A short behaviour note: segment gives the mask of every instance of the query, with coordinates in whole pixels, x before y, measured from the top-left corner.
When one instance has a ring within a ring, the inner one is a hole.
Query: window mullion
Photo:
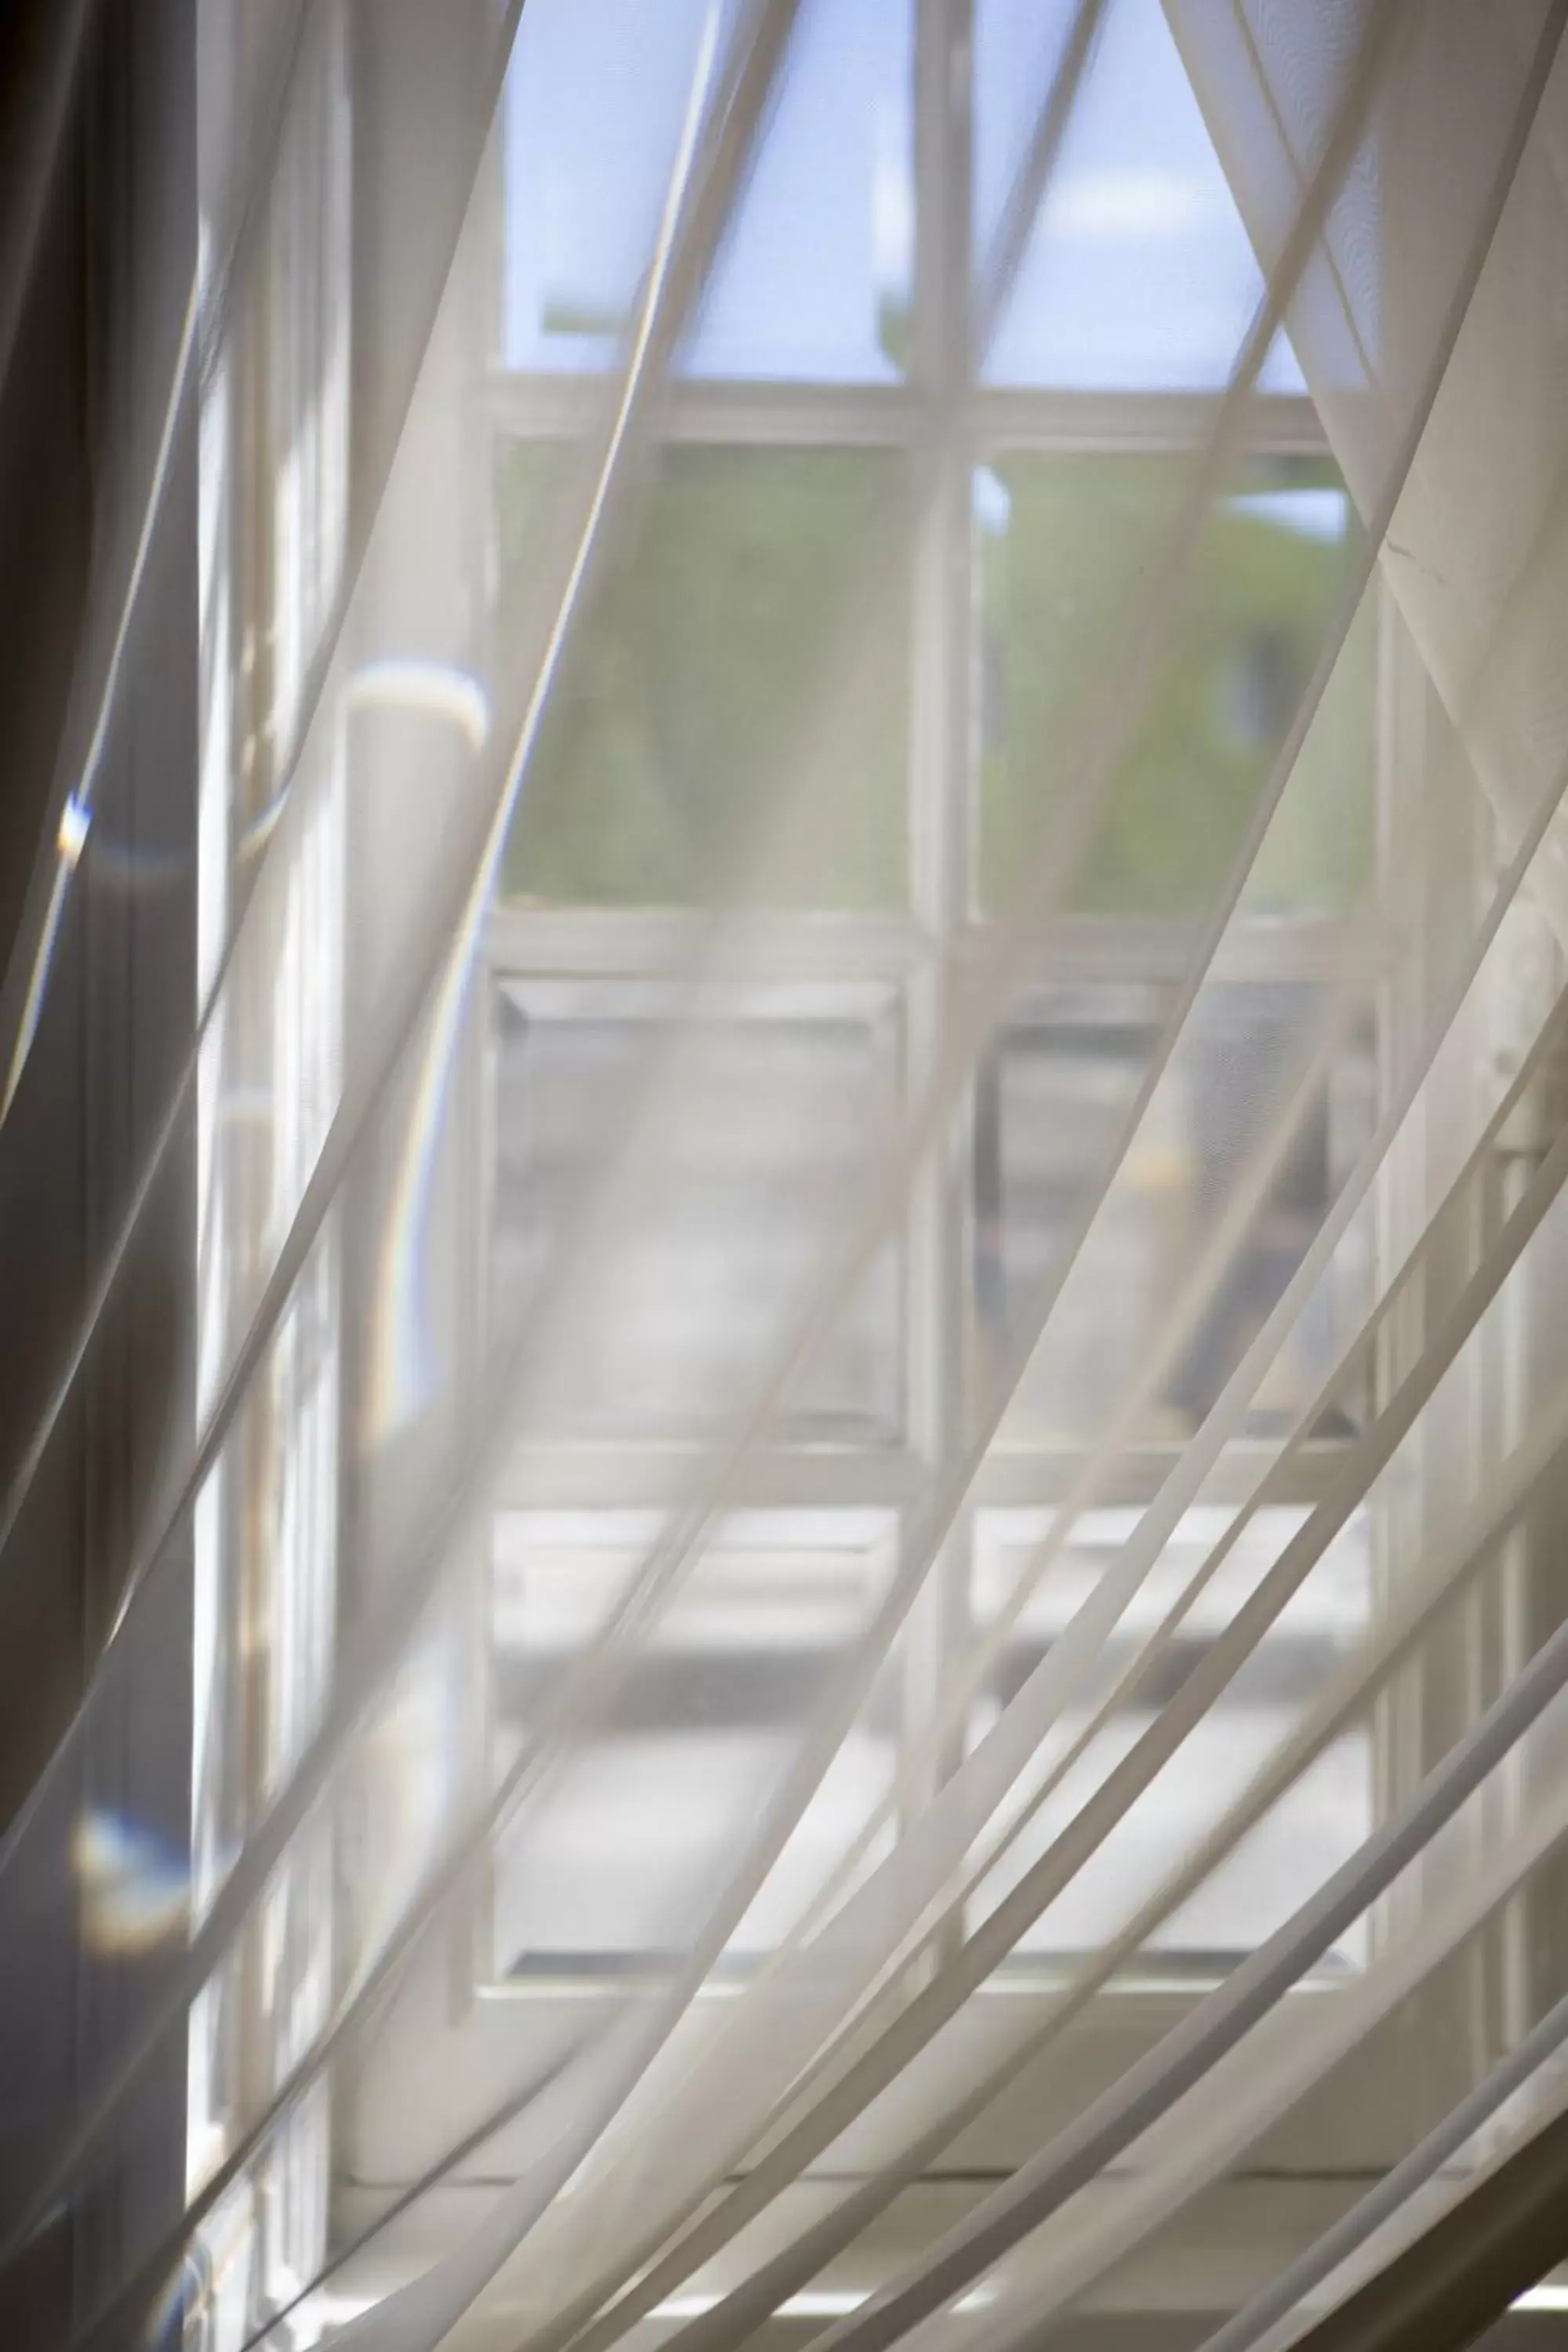
[[[924,427],[917,452],[921,492],[912,586],[910,808],[913,911],[938,952],[909,986],[908,1087],[918,1098],[934,1069],[960,942],[972,904],[969,809],[972,603],[967,405],[970,367],[971,0],[921,0],[917,18],[915,128],[917,227],[914,362]],[[907,1411],[911,1446],[929,1465],[951,1458],[962,1443],[965,1417],[967,1172],[968,1104],[954,1118],[949,1150],[934,1152],[918,1178],[910,1207]],[[926,1751],[939,1705],[943,1662],[963,1639],[967,1615],[967,1519],[954,1528],[910,1623],[904,1746],[925,1759],[908,1798],[917,1811],[955,1759]]]

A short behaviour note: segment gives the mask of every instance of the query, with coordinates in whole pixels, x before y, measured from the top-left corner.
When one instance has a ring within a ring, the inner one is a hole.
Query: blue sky
[[[1156,0],[1115,0],[987,372],[995,383],[1098,388],[1201,389],[1224,381],[1261,290],[1258,272]],[[895,373],[878,331],[882,311],[907,299],[912,249],[912,0],[807,0],[780,100],[686,360],[693,373],[730,376],[886,382]],[[531,0],[523,14],[506,107],[507,233],[502,357],[513,367],[563,369],[603,364],[614,335],[582,329],[624,315],[647,258],[697,57],[708,0]],[[1071,0],[976,0],[976,239],[988,236],[1071,21]],[[1265,379],[1275,389],[1301,388],[1291,355],[1281,344]]]

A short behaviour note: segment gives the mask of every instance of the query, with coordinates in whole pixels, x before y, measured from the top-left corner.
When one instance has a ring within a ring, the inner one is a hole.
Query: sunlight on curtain
[[[202,704],[197,1436],[138,1545],[95,1691],[135,1691],[194,1529],[197,1722],[189,1864],[79,1810],[95,1696],[0,1856],[0,1924],[69,1916],[122,1953],[118,2036],[48,2144],[12,2248],[79,2192],[158,2053],[188,2048],[188,2212],[123,2254],[124,2285],[79,2340],[182,2319],[201,2346],[729,2349],[782,2314],[839,2347],[1012,2349],[1143,2277],[1171,2295],[1172,2246],[1225,2248],[1205,2310],[1226,2349],[1290,2342],[1556,2111],[1567,2018],[1551,1939],[1568,1653],[1549,1507],[1568,1411],[1552,1307],[1564,1261],[1560,688],[1563,5],[1160,6],[1155,0],[533,0],[521,11],[308,12],[252,244],[216,272],[269,50],[241,12],[203,20]],[[1296,2187],[1253,2237],[1227,2220],[1250,2165]]]

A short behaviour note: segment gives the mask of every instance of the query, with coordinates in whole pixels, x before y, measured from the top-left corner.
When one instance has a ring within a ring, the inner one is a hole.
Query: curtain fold
[[[104,2168],[140,2084],[183,2042],[193,2072],[187,2210],[125,2249],[72,2342],[107,2351],[183,2305],[213,2352],[323,2339],[372,2352],[737,2352],[781,2308],[816,2309],[830,2352],[1009,2352],[1048,2333],[1335,2069],[1383,2047],[1406,2007],[1506,1943],[1556,1864],[1568,1633],[1514,1567],[1568,1443],[1568,1371],[1521,1368],[1521,1293],[1561,1286],[1568,1142],[1552,1108],[1568,996],[1519,984],[1522,908],[1568,952],[1568,0],[1161,1],[1258,267],[1218,380],[1195,397],[1118,392],[1113,456],[1057,443],[1060,386],[998,389],[991,370],[1016,302],[1065,299],[1049,244],[1153,206],[1086,151],[1117,1],[1060,8],[992,236],[973,219],[968,11],[923,0],[915,29],[914,175],[946,175],[944,232],[921,243],[907,290],[886,105],[867,137],[885,383],[704,376],[755,218],[785,238],[771,173],[847,0],[672,10],[601,296],[548,249],[544,316],[574,363],[498,370],[496,121],[528,74],[550,68],[528,10],[440,100],[466,128],[409,389],[377,317],[378,171],[416,173],[353,121],[384,59],[373,9],[289,13],[250,61],[282,119],[243,122],[249,32],[211,59],[216,271],[194,289],[140,543],[114,610],[97,733],[133,668],[140,574],[155,549],[164,459],[197,416],[203,459],[203,835],[197,1037],[1,1517],[0,1572],[30,1486],[72,1406],[139,1218],[194,1098],[201,1312],[195,1421],[126,1550],[123,1602],[78,1720],[0,1847],[0,1938],[73,1935],[114,1974],[115,2011],[77,2109],[41,2136],[0,2234],[12,2260]],[[761,495],[713,584],[680,567],[679,532],[722,456],[868,446],[895,413],[895,496],[852,540],[848,593],[807,657],[776,590],[748,702],[710,646],[681,675],[683,621],[721,629],[767,570],[771,530],[826,532],[798,474]],[[1488,2132],[1533,2128],[1562,2001],[1521,1997],[1468,2083],[1385,2181],[1216,2338],[1234,2352],[1348,2294]],[[1327,936],[1321,967],[1281,982],[1273,957],[1295,918],[1277,912],[1277,871],[1314,777],[1343,755],[1342,717],[1380,627],[1384,837]],[[908,904],[795,910],[767,897],[876,787],[831,740],[890,641],[906,646]],[[190,1586],[198,1713],[189,1854],[91,1805],[92,1759],[150,1682],[171,1596]],[[1071,2032],[1270,1840],[1273,1908],[1112,2078],[1058,2095]],[[427,2039],[431,2116],[415,2212],[443,2217],[391,2274],[334,2205],[379,2067]],[[1129,792],[1196,710],[1241,780],[1223,825],[1178,763],[1160,772],[1196,877],[1136,986],[1117,962],[1143,919],[1099,901],[1151,802]],[[1282,653],[1261,561],[1237,591],[1244,657],[1206,668],[1200,627],[1227,550],[1281,502],[1297,542],[1338,549],[1304,654]],[[682,1706],[691,1774],[648,1802],[647,1919],[630,1955],[547,1930],[583,1853],[582,1916],[612,1908],[605,1828]],[[1014,1174],[1023,1116],[997,1106],[1020,1038],[1044,1059],[1095,1003],[1124,1045],[1046,1174]],[[858,1504],[823,1364],[869,1353],[879,1297],[930,1342],[895,1408],[898,1490],[874,1448]],[[1199,1213],[1109,1382],[1089,1370],[1115,1277],[1190,1129]],[[889,1083],[803,1209],[791,1173],[837,1113],[782,1097],[824,1039],[892,1034]],[[626,777],[651,772],[626,851],[693,860],[689,905],[553,903],[572,858],[592,872]],[[1037,2100],[1028,2147],[957,2221],[908,2238],[898,2200],[1016,2101]],[[976,851],[998,740],[1050,669],[1047,784],[993,879]],[[952,1560],[1022,1490],[1031,1397],[1067,1392],[1077,1418],[984,1610]],[[1381,1760],[1332,1863],[1297,1871],[1287,1807],[1349,1738]],[[1028,604],[1027,467],[1063,540],[1094,475],[1078,575]],[[1351,502],[1279,448],[1283,333]],[[738,740],[765,778],[755,803],[681,811],[683,781]],[[511,1662],[518,1712],[497,1737],[506,1540],[521,1547],[511,1607],[547,1644]],[[1048,1196],[1049,1237],[1005,1310],[1016,1194]],[[26,1062],[51,962],[21,940],[10,1030]],[[1208,1736],[1219,1760],[1173,1840],[1153,1812]],[[713,1272],[742,1198],[775,1258]],[[629,678],[688,698],[649,755]],[[733,1315],[720,1373],[681,1350],[714,1299]],[[1289,1016],[1237,1045],[1237,990],[1275,988]],[[521,1963],[499,1986],[481,1943],[507,1889]],[[1037,635],[998,687],[989,596]],[[506,444],[507,545],[469,554]],[[1321,1129],[1352,1131],[1303,1208],[1291,1198]],[[511,1118],[561,1164],[510,1171],[496,1141]],[[836,2305],[837,2266],[875,2245],[869,2289]],[[529,825],[578,810],[553,870]],[[575,1079],[552,1139],[552,1036]],[[52,835],[38,853],[46,896],[76,871]],[[1335,1106],[1359,1067],[1376,1102],[1358,1124]],[[1087,930],[1111,977],[1084,979],[1068,951]],[[834,1519],[832,1577],[798,1528]]]
[[[1568,365],[1557,268],[1568,190],[1568,109],[1559,64],[1417,457],[1386,538],[1383,572],[1440,696],[1465,740],[1510,846],[1521,831],[1532,793],[1559,763],[1565,713],[1557,618],[1565,591],[1563,534],[1542,526],[1558,509],[1568,448]],[[1364,511],[1405,393],[1419,373],[1438,326],[1445,281],[1488,196],[1487,159],[1508,132],[1522,67],[1547,12],[1533,5],[1483,12],[1447,4],[1427,11],[1394,79],[1376,152],[1334,221],[1289,315],[1292,343],[1345,479]],[[1325,68],[1353,10],[1298,11],[1257,0],[1215,9],[1169,0],[1167,13],[1249,235],[1266,269],[1279,252],[1303,144],[1322,108]],[[1533,886],[1561,942],[1568,936],[1568,845],[1560,830]],[[1481,646],[1500,635],[1507,646],[1484,693],[1476,688]]]

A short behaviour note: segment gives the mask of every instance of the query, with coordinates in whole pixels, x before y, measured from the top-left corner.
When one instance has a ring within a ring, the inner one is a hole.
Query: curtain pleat
[[[926,943],[943,976],[918,1080],[817,1213],[789,1296],[751,1325],[721,1410],[700,1444],[664,1451],[662,1501],[597,1619],[584,1618],[500,1761],[470,1769],[472,1727],[419,1709],[467,1689],[475,1592],[512,1465],[574,1459],[560,1409],[667,1229],[690,1136],[724,1126],[734,1077],[711,1059],[716,1023],[758,985],[758,879],[787,866],[818,822],[813,731],[905,593],[906,551],[942,527],[973,457],[963,410],[1022,283],[1114,10],[1061,11],[1060,38],[988,242],[979,239],[972,342],[924,384],[894,520],[858,551],[862,590],[784,728],[774,791],[722,850],[712,903],[653,937],[638,982],[663,992],[625,1059],[597,1072],[585,1166],[521,1303],[496,1290],[431,1392],[410,1401],[403,1348],[441,1287],[430,1207],[477,1068],[488,942],[562,713],[578,712],[593,632],[614,606],[814,10],[771,0],[692,11],[677,136],[643,224],[637,299],[599,378],[563,375],[503,628],[432,586],[445,544],[434,453],[474,389],[464,323],[488,261],[497,122],[522,10],[467,94],[462,202],[410,384],[371,387],[393,420],[383,478],[353,487],[353,50],[343,11],[275,10],[252,58],[110,623],[85,651],[70,748],[0,1011],[2,1151],[79,860],[91,854],[92,779],[128,681],[174,451],[199,437],[204,468],[204,929],[197,1041],[1,1509],[0,1570],[89,1358],[152,1191],[195,1119],[202,1301],[196,1424],[174,1447],[84,1705],[0,1849],[0,1943],[68,1921],[126,1968],[116,2032],[74,2111],[40,2138],[29,2193],[0,2225],[12,2261],[98,2178],[141,2085],[180,2046],[206,2099],[207,2141],[193,2148],[183,2219],[127,2251],[119,2290],[75,2339],[108,2348],[202,2275],[223,2349],[288,2341],[362,2231],[333,2253],[328,2101],[398,2029],[409,1986],[438,1970],[504,1858],[592,1814],[596,1758],[695,1607],[845,1313],[973,1142],[972,1108],[1043,955],[1070,930],[1120,782],[1163,691],[1287,335],[1360,524],[1226,853],[1183,929],[1143,1060],[1089,1152],[1047,1272],[975,1372],[971,1409],[915,1453],[895,1528],[828,1661],[782,1728],[760,1703],[762,1769],[693,1835],[691,1883],[658,1889],[658,1966],[585,2001],[556,2046],[470,2086],[465,2127],[422,2174],[414,2211],[484,2159],[488,2201],[331,2341],[371,2352],[599,2352],[658,2325],[681,2352],[731,2352],[802,2296],[1043,2059],[1279,1810],[1335,1745],[1424,1667],[1534,1513],[1568,1443],[1568,1386],[1538,1382],[1497,1456],[1384,1578],[1370,1619],[1198,1834],[1126,1891],[1119,1922],[959,2064],[956,2033],[1049,1912],[1096,1870],[1364,1516],[1405,1507],[1421,1454],[1523,1286],[1552,1279],[1568,1137],[1551,1135],[1499,1196],[1499,1160],[1551,1085],[1568,1009],[1555,984],[1526,1019],[1511,1066],[1457,1087],[1531,906],[1567,950],[1565,0],[1163,7],[1259,268],[1262,290],[1221,388],[1181,409],[1164,503],[1128,525],[1131,558],[1065,700],[1056,793],[963,949]],[[926,2233],[823,2347],[1002,2352],[1037,2341],[1543,1885],[1568,1825],[1560,1755],[1568,1633],[1560,1624],[1514,1655],[1345,1859],[950,2229]],[[1400,793],[1494,830],[1497,855],[1433,961],[1429,875],[1393,842],[1307,1013],[1246,1095],[1250,1139],[988,1621],[947,1643],[921,1732],[757,1965],[738,1982],[725,1962],[939,1591],[944,1562],[1202,1024],[1221,1006],[1269,846],[1385,598],[1447,724],[1400,748]],[[1204,1334],[1352,1045],[1384,1024],[1378,1104],[1331,1198],[1209,1402],[1042,1654],[1002,1687],[1010,1650]],[[1548,2109],[1568,2011],[1532,2016],[1434,2126],[1214,2338],[1216,2352],[1283,2347]],[[127,1924],[147,1857],[91,1812],[92,1762],[107,1725],[152,1684],[165,1596],[193,1580],[197,1675],[266,1694],[239,1786],[220,1708],[199,1709],[192,1856],[181,1883]],[[1411,1231],[1385,1235],[1363,1303],[1280,1424],[1258,1411],[1372,1209],[1427,1129],[1445,1123],[1450,1160]],[[1294,1997],[1368,1916],[1381,1924],[1350,1983]],[[1163,1564],[1231,1476],[1223,1522],[1173,1592]],[[1521,1797],[1475,1863],[1477,1828],[1510,1774]],[[271,599],[268,630],[246,634],[225,600]],[[1248,1547],[1290,1518],[1266,1566],[1237,1590]],[[310,246],[311,206],[331,222],[331,268]]]

